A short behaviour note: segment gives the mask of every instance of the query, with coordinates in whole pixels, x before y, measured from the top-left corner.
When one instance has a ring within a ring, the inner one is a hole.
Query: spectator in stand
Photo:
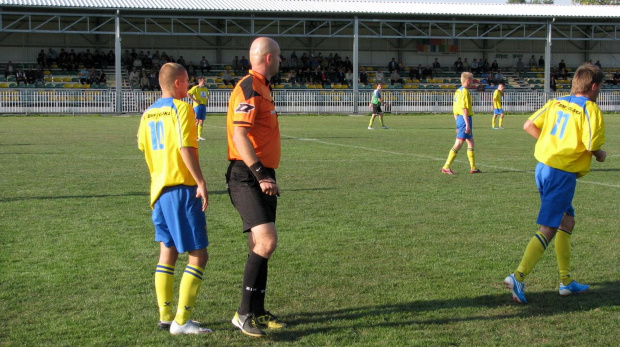
[[[82,85],[87,84],[89,81],[89,72],[84,66],[79,72],[79,80]]]
[[[247,74],[249,69],[251,68],[250,63],[246,57],[244,56],[243,55],[239,61],[239,62],[241,69],[243,75]]]
[[[381,69],[379,69],[376,73],[376,83],[379,84],[383,84],[384,82],[384,75]]]
[[[428,65],[427,65],[422,72],[422,79],[434,78],[433,77],[433,73],[432,68]]]
[[[538,67],[544,67],[545,63],[543,56],[540,56],[539,60],[538,61]]]
[[[477,74],[479,73],[479,64],[476,58],[474,58],[471,64],[471,72]]]
[[[360,71],[359,76],[359,82],[365,86],[368,84],[368,76],[364,68],[363,67]]]
[[[556,77],[552,74],[550,77],[550,89],[556,92],[557,88],[556,81]]]
[[[613,76],[613,84],[615,85],[619,85],[620,83],[620,71],[616,71]]]
[[[83,54],[83,61],[84,65],[88,68],[92,68],[94,65],[94,57],[92,53],[91,54],[90,49],[86,49],[88,50]]]
[[[558,73],[558,78],[561,79],[566,80],[568,78],[568,74],[566,68],[565,69],[564,67],[560,69]]]
[[[463,67],[464,71],[471,72],[471,68],[470,63],[469,63],[467,58],[464,58],[463,65]]]
[[[89,72],[88,78],[88,82],[86,83],[91,84],[98,83],[99,77],[99,73],[95,69],[93,66]]]
[[[492,72],[496,72],[500,69],[499,68],[498,64],[496,60],[494,60],[491,65],[491,70]]]
[[[42,48],[39,53],[37,59],[37,64],[42,67],[47,67],[47,57],[45,52]]]
[[[133,86],[139,84],[140,75],[137,69],[137,68],[134,67],[129,75],[129,81],[131,86]]]
[[[520,79],[525,71],[524,62],[523,64],[522,58],[518,58],[518,61],[516,65],[516,71],[518,75],[518,76]]]
[[[103,69],[101,69],[98,75],[98,78],[97,83],[100,84],[106,84],[107,82],[107,78],[105,73]]]
[[[504,82],[504,76],[501,72],[501,70],[497,70],[497,71],[493,76],[493,80],[496,85],[500,85],[499,84]]]
[[[349,57],[345,57],[344,61],[342,63],[342,67],[346,70],[344,71],[351,70],[352,72],[353,68],[353,65],[351,61],[350,62]]]
[[[566,69],[566,65],[563,58],[562,60],[561,58],[560,64],[559,62],[558,69],[560,70],[564,68],[565,69]]]
[[[54,63],[57,63],[58,58],[58,54],[57,53],[54,49],[50,48],[48,49],[47,58],[47,66],[49,66]]]
[[[419,80],[420,78],[420,73],[419,73],[417,68],[410,67],[408,73],[409,78],[412,80]]]
[[[345,74],[345,81],[348,86],[352,86],[353,84],[353,74],[351,70],[349,68]]]
[[[5,67],[5,78],[8,78],[9,75],[15,75],[16,71],[15,72],[15,68],[12,62],[13,61],[8,61],[7,65]]]
[[[482,65],[481,71],[488,74],[491,70],[490,63],[489,65],[488,59],[484,59],[484,61]]]
[[[460,75],[464,70],[463,65],[463,63],[460,57],[458,57],[457,61],[455,61],[454,65],[453,63],[455,71]]]
[[[225,85],[229,85],[229,84],[233,86],[235,85],[234,80],[230,73],[229,72],[227,68],[223,73],[222,78],[222,80]]]
[[[397,70],[393,70],[390,76],[390,79],[391,85],[394,85],[395,83],[402,84],[404,83],[403,79],[400,76]]]
[[[159,84],[159,80],[158,71],[160,70],[153,70],[149,75],[149,82],[151,90],[161,90],[161,88]]]
[[[25,85],[27,82],[26,74],[20,69],[18,69],[15,74],[17,84],[18,83],[23,82]]]
[[[35,71],[31,68],[29,68],[29,69],[26,73],[26,84],[34,84],[36,80],[36,75]]]
[[[211,70],[211,67],[205,56],[202,56],[202,58],[199,64],[200,64],[200,67],[201,73],[204,77],[205,75],[205,70],[208,74]]]
[[[595,64],[594,65],[598,66],[602,71],[602,66],[600,62],[600,60],[597,60]]]
[[[176,62],[180,65],[186,68],[187,71],[187,64],[183,56],[180,56],[178,60]]]
[[[102,66],[103,68],[107,68],[107,66],[115,66],[115,55],[113,51],[111,49],[107,54],[105,58],[106,64],[104,65],[103,63]]]
[[[140,87],[142,91],[151,90],[150,81],[150,80],[148,77],[146,72],[144,71],[142,72],[142,76],[140,79]]]
[[[533,54],[529,60],[528,65],[530,67],[537,67],[538,65],[537,63],[534,55]]]
[[[394,56],[391,61],[388,64],[388,70],[390,73],[398,68],[398,64],[395,59]]]
[[[432,64],[433,70],[435,74],[438,74],[442,72],[441,66],[439,60],[438,62],[438,58],[435,58],[434,62]],[[419,77],[418,78],[419,80]]]
[[[37,67],[37,69],[35,72],[35,81],[38,83],[44,83],[45,81],[45,75],[41,67]]]
[[[196,68],[193,63],[193,61],[190,61],[186,68],[186,69],[188,73],[188,77],[191,79],[195,78],[196,76]]]

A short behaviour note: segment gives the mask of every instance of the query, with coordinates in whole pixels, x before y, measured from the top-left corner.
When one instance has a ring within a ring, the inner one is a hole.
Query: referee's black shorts
[[[373,109],[372,113],[375,114],[383,113],[383,111],[381,107],[381,105],[377,104],[372,104],[372,109]]]
[[[268,195],[263,193],[257,180],[244,162],[239,160],[231,160],[226,175],[226,179],[229,195],[232,203],[239,213],[243,222],[243,232],[248,232],[255,226],[268,223],[275,223],[276,217],[277,201],[277,197]],[[275,169],[265,168],[270,176],[275,180]]]

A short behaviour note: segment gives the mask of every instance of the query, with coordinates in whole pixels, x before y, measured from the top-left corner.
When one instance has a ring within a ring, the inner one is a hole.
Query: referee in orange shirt
[[[244,269],[241,303],[231,322],[248,336],[261,337],[266,335],[263,329],[280,329],[286,325],[265,309],[264,305],[268,267],[268,260],[277,247],[277,233],[275,225],[277,202],[280,190],[276,182],[275,170],[279,166],[281,151],[278,117],[272,97],[269,79],[278,73],[281,60],[279,45],[272,38],[260,37],[253,41],[250,50],[250,60],[252,68],[246,76],[237,83],[230,97],[227,119],[228,158],[230,163],[226,176],[229,195],[243,222],[243,232],[248,234],[249,253]]]

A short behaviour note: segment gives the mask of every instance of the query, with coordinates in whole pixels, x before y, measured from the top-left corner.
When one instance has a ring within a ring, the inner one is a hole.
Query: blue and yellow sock
[[[196,298],[203,280],[204,269],[198,266],[188,264],[185,269],[180,283],[179,292],[179,302],[175,318],[175,321],[180,325],[184,325],[190,317],[191,311],[195,304]]]
[[[539,231],[532,237],[527,246],[520,264],[515,273],[515,277],[518,281],[522,282],[527,275],[531,272],[537,263],[541,258],[548,246],[548,241],[546,237]]]
[[[571,251],[570,238],[572,233],[564,230],[558,229],[555,238],[555,243],[556,255],[558,266],[560,279],[560,283],[566,285],[570,284],[573,280],[571,279],[570,272]]]
[[[455,149],[453,146],[449,152],[449,154],[446,162],[444,166],[442,167],[445,169],[449,169],[456,157],[458,153],[458,149]]]
[[[174,277],[174,265],[158,263],[156,269],[154,279],[155,277],[155,286],[158,305],[160,318],[160,321],[169,322],[173,320],[174,316],[172,308]]]

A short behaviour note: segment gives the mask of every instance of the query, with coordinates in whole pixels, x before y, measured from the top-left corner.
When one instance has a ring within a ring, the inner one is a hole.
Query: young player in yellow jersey
[[[502,106],[502,102],[504,87],[504,83],[499,83],[496,89],[493,94],[493,110],[492,129],[504,129],[503,124],[504,112]],[[496,127],[496,120],[499,115],[499,127]]]
[[[150,199],[152,211],[152,220],[155,227],[155,241],[160,242],[160,253],[155,272],[155,286],[160,318],[159,327],[168,330],[172,334],[196,334],[212,332],[189,319],[201,284],[208,257],[206,248],[209,244],[206,227],[205,210],[208,204],[208,193],[198,160],[196,129],[194,125],[194,113],[190,105],[180,99],[187,97],[188,77],[185,67],[175,63],[166,63],[160,70],[159,81],[163,94],[142,116],[138,133],[138,147],[144,153],[151,177]],[[179,286],[179,297],[176,316],[172,310],[172,304],[175,266],[179,253],[188,252],[188,262]]]
[[[442,167],[441,172],[450,175],[456,174],[450,167],[463,143],[467,141],[467,153],[470,164],[470,173],[478,173],[482,172],[475,165],[474,149],[473,128],[472,116],[473,114],[471,95],[468,90],[472,83],[473,79],[473,74],[469,72],[463,72],[461,75],[461,82],[462,86],[456,90],[453,100],[453,112],[456,123],[456,140],[454,145],[451,149],[447,160],[444,166]]]
[[[204,86],[205,80],[203,76],[200,76],[197,78],[198,84],[190,89],[187,94],[188,96],[193,102],[194,111],[196,115],[195,121],[197,129],[198,137],[198,141],[205,140],[202,136],[203,127],[203,123],[206,117],[206,107],[209,97],[209,90]]]
[[[577,69],[573,77],[571,95],[551,100],[542,108],[533,114],[524,124],[524,130],[537,140],[535,148],[535,157],[539,162],[534,173],[541,200],[541,204],[537,220],[540,230],[529,241],[520,264],[513,274],[505,278],[504,285],[512,292],[513,300],[523,303],[527,303],[524,293],[525,285],[523,281],[542,257],[550,241],[556,236],[555,247],[560,279],[559,294],[563,296],[586,291],[589,287],[572,279],[570,273],[570,261],[571,255],[570,240],[575,222],[575,213],[572,203],[577,179],[589,173],[592,155],[599,162],[605,162],[606,152],[600,148],[605,141],[605,129],[603,116],[596,103],[604,78],[603,72],[596,65],[584,64]]]

